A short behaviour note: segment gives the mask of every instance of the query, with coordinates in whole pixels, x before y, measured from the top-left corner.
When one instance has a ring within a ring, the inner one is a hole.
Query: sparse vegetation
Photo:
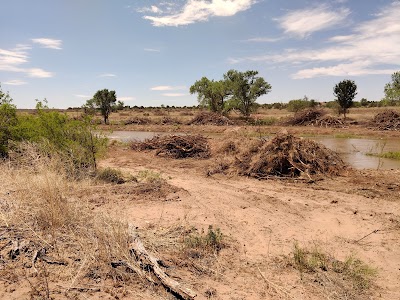
[[[196,250],[202,253],[217,253],[225,246],[224,241],[224,236],[221,232],[219,228],[214,229],[212,225],[209,225],[207,232],[201,231],[200,233],[196,231],[192,233],[185,237],[184,241],[185,249],[188,250]]]
[[[375,278],[377,271],[357,258],[353,255],[349,255],[344,261],[340,261],[323,251],[315,244],[311,249],[302,247],[296,242],[292,253],[292,257],[288,257],[289,263],[291,265],[300,272],[302,280],[313,280],[315,277],[315,281],[328,286],[328,289],[336,290],[338,300],[343,294],[352,299],[357,298],[361,292],[363,295],[371,287]],[[305,274],[309,274],[310,279],[306,278]]]

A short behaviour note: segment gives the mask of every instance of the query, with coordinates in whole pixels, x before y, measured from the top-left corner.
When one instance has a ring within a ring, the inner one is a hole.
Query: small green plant
[[[212,225],[210,225],[206,234],[203,229],[201,233],[196,232],[191,234],[184,239],[185,249],[195,249],[204,252],[219,252],[224,246],[224,236],[221,232],[219,228],[214,229]]]
[[[164,180],[162,176],[162,174],[152,170],[145,169],[145,170],[140,170],[136,176],[136,177],[139,182],[144,182],[151,183],[158,182]]]
[[[328,254],[320,250],[316,245],[311,249],[303,248],[296,242],[294,245],[294,249],[292,253],[291,264],[294,268],[300,271],[300,275],[303,280],[304,276],[304,273],[317,274],[320,272],[330,272],[335,275],[346,281],[350,284],[352,290],[359,291],[363,291],[369,288],[373,279],[377,272],[376,269],[369,266],[353,255],[348,256],[344,261],[340,261]]]
[[[104,168],[106,169],[99,170],[96,177],[100,180],[111,183],[122,184],[126,182],[126,181],[121,171],[117,169],[109,168]]]
[[[367,155],[376,156],[382,158],[386,158],[391,159],[400,160],[400,151],[392,151],[390,152],[381,153],[379,154],[367,153]]]

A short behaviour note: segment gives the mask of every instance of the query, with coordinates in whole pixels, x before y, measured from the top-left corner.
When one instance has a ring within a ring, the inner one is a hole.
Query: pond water
[[[322,137],[313,137],[309,138],[319,142],[332,150],[338,152],[344,161],[356,169],[400,169],[400,161],[396,160],[380,158],[366,154],[370,153],[378,154],[393,151],[400,151],[400,139],[360,139],[344,138]],[[106,134],[108,138],[126,142],[132,141],[133,140],[142,141],[148,138],[151,138],[157,135],[168,135],[172,133],[159,132],[127,131],[114,131],[114,132]],[[173,133],[176,134],[184,134],[182,133]]]

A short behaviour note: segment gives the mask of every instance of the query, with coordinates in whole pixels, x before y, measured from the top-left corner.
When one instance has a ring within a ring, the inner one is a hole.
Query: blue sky
[[[0,80],[3,91],[9,91],[16,105],[21,108],[35,107],[35,99],[47,98],[51,107],[63,108],[80,106],[98,90],[106,88],[116,91],[118,98],[130,106],[197,105],[196,95],[189,95],[189,87],[203,76],[219,80],[228,69],[257,70],[264,79],[272,85],[272,92],[259,99],[258,103],[284,102],[306,96],[321,101],[333,100],[333,85],[344,79],[353,79],[358,86],[357,99],[380,100],[383,96],[384,85],[390,81],[391,74],[400,69],[400,0],[339,0],[323,1],[299,0],[117,0],[0,0],[2,13],[0,20]]]

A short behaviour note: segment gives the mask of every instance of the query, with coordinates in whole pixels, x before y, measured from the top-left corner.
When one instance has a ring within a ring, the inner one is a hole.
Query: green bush
[[[121,171],[117,169],[109,168],[104,168],[106,169],[99,170],[97,173],[97,178],[100,180],[111,183],[121,184],[126,182],[126,181]]]
[[[14,125],[10,129],[10,139],[17,143],[25,141],[37,144],[42,153],[45,153],[50,156],[55,155],[65,162],[65,166],[69,174],[73,176],[78,176],[92,172],[97,169],[96,159],[106,148],[107,139],[99,135],[94,133],[89,119],[79,120],[73,120],[68,118],[66,114],[50,110],[40,102],[38,102],[37,109],[37,114],[19,116]]]

